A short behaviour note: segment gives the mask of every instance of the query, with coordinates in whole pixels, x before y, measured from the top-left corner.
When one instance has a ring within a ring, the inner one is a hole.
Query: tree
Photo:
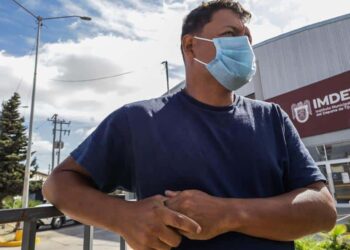
[[[24,125],[24,117],[21,117],[18,110],[20,106],[20,97],[18,93],[14,93],[10,99],[2,104],[2,109],[0,117],[0,209],[2,206],[1,201],[4,197],[18,195],[22,193],[24,176],[25,164],[28,140],[25,131],[26,129]],[[35,157],[31,165],[31,173],[34,174],[38,167]]]

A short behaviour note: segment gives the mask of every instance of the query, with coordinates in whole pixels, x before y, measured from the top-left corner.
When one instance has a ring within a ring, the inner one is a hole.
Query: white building
[[[30,179],[30,181],[41,181],[45,182],[48,177],[48,174],[37,171]]]

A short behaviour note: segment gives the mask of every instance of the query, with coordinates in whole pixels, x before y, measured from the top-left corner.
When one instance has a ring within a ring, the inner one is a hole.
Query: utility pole
[[[51,119],[48,119],[48,121],[52,121],[54,126],[53,131],[52,151],[52,158],[51,167],[49,171],[51,173],[53,170],[55,166],[55,154],[56,149],[58,149],[57,156],[57,166],[60,162],[60,156],[61,148],[63,148],[62,135],[62,133],[63,131],[64,135],[68,134],[69,136],[71,130],[63,129],[63,125],[70,125],[71,122],[70,121],[68,122],[64,120],[60,120],[59,121],[57,113],[56,115],[55,113]],[[56,141],[56,133],[59,132],[59,141]],[[59,125],[59,129],[57,129],[57,125]]]
[[[49,172],[50,174],[52,170],[54,165],[55,155],[55,149],[56,133],[57,117],[58,115],[56,114],[55,113],[51,119],[48,119],[48,121],[52,121],[54,126],[53,130],[53,134],[52,149],[52,156],[51,167],[49,168]]]
[[[167,88],[167,94],[170,94],[169,82],[169,78],[168,65],[168,61],[163,61],[162,64],[164,64],[166,73]]]
[[[65,136],[66,134],[70,135],[70,130],[62,129],[62,126],[65,125],[70,125],[71,121],[67,122],[65,120],[59,121],[58,122],[60,125],[59,133],[58,150],[57,161],[57,165],[59,165],[60,161],[60,157],[61,149],[64,146],[62,140],[62,132],[63,132]]]

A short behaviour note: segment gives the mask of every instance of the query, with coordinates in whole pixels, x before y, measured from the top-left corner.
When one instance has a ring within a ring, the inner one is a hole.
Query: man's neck
[[[185,92],[192,97],[201,102],[209,105],[214,106],[220,107],[232,105],[234,102],[235,95],[230,91],[229,91],[222,86],[215,80],[214,81],[206,80],[201,81],[197,78],[198,79],[191,79],[190,77],[186,77],[186,83]]]

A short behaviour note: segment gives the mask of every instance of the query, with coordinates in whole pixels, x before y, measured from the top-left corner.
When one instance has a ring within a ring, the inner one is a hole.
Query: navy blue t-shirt
[[[301,140],[289,117],[278,105],[250,99],[236,95],[236,100],[233,105],[225,107],[215,107],[200,102],[188,95],[183,90],[173,95],[126,105],[109,115],[99,126],[70,156],[90,173],[98,188],[104,192],[110,192],[118,188],[136,192],[139,200],[158,194],[164,195],[165,189],[176,190],[197,189],[214,196],[232,198],[260,198],[276,196],[318,181],[325,181],[325,177],[320,172]],[[185,238],[177,249],[186,250],[289,250],[294,249],[294,243],[273,241],[249,236],[231,231],[208,241],[195,241]]]

